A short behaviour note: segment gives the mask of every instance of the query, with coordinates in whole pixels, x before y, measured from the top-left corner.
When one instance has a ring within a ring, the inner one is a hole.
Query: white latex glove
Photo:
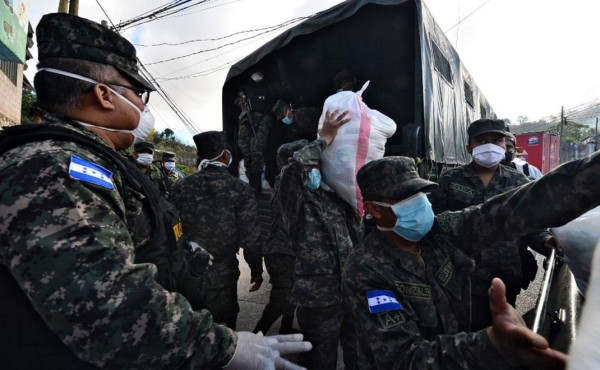
[[[264,337],[261,332],[257,335],[250,332],[237,332],[238,340],[235,352],[233,357],[223,369],[230,370],[271,370],[275,369],[298,370],[305,369],[279,356],[281,355],[299,353],[311,350],[312,346],[310,342],[303,342],[303,334],[280,335]]]

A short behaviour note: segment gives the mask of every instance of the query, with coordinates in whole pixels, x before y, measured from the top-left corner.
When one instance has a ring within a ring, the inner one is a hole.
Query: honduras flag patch
[[[98,185],[109,189],[113,189],[114,185],[111,179],[112,173],[108,170],[98,165],[73,155],[69,166],[69,175],[74,179]]]
[[[398,302],[395,295],[392,291],[384,290],[372,290],[367,292],[367,298],[368,302],[369,310],[371,314],[375,314],[395,310],[402,310],[403,306]]]

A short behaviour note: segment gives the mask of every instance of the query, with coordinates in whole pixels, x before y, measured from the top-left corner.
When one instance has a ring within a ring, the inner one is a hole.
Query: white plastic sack
[[[340,128],[334,141],[326,148],[321,157],[320,168],[323,181],[336,192],[339,196],[353,207],[359,216],[363,216],[364,212],[360,190],[356,181],[356,174],[363,165],[369,162],[383,157],[385,150],[385,144],[388,138],[392,136],[396,130],[396,124],[392,119],[377,111],[369,108],[362,100],[362,94],[369,84],[368,80],[359,92],[343,91],[335,94],[327,98],[324,104],[323,111],[319,121],[319,131],[322,127],[327,111],[331,113],[337,110],[341,113],[348,110],[351,120]]]
[[[553,228],[552,232],[557,240],[558,244],[563,248],[565,260],[574,276],[578,289],[581,294],[585,296],[590,274],[592,261],[595,247],[600,243],[600,207],[596,207],[567,224],[558,228]]]

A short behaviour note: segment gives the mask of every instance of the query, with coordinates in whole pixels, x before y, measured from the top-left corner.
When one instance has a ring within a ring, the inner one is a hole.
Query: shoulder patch
[[[408,297],[420,299],[432,299],[432,291],[430,285],[420,284],[406,282],[394,281],[398,292],[402,295]]]
[[[386,290],[372,290],[367,292],[367,299],[370,313],[373,314],[396,310],[402,310],[403,308],[401,304],[397,300],[394,292]]]
[[[83,159],[72,154],[69,166],[69,175],[74,179],[90,183],[110,189],[114,189],[114,185],[111,179],[113,174],[108,170],[96,164]]]
[[[470,197],[473,197],[475,193],[475,190],[463,185],[456,183],[451,183],[450,185],[450,189],[465,194]]]
[[[389,329],[396,326],[400,325],[406,321],[404,314],[400,311],[391,311],[393,312],[378,313],[378,319],[380,326],[384,329]]]
[[[448,283],[453,275],[454,269],[452,262],[449,257],[442,267],[437,271],[436,276],[439,281],[440,281],[441,285],[445,287]]]

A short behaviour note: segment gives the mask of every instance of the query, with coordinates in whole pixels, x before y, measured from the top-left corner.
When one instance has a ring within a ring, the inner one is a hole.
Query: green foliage
[[[21,118],[21,124],[27,124],[31,117],[30,118],[31,109],[33,105],[37,100],[35,94],[31,91],[27,89],[22,89]]]
[[[182,143],[175,135],[171,129],[168,128],[163,131],[155,134],[152,141],[157,151],[168,151],[176,153],[177,159],[176,167],[186,176],[190,175],[196,172],[196,148]],[[155,159],[160,159],[160,154],[155,154]]]
[[[567,122],[563,128],[563,135],[562,142],[577,144],[579,144],[585,139],[589,137],[594,135],[595,130],[590,127],[586,125],[580,124],[573,122]],[[553,127],[549,130],[551,133],[560,134],[560,125],[558,125]]]

